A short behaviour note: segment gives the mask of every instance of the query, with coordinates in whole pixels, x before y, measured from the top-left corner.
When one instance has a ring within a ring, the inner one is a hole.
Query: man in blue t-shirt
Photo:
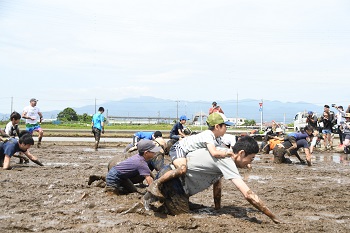
[[[92,122],[92,132],[94,135],[95,140],[95,144],[94,147],[96,151],[98,150],[98,146],[100,141],[101,132],[103,135],[104,131],[104,116],[102,115],[104,112],[104,108],[100,106],[97,113],[93,115]]]
[[[22,152],[32,161],[37,164],[41,166],[43,166],[43,165],[35,156],[31,154],[28,150],[33,144],[34,146],[34,141],[31,134],[27,131],[22,132],[24,133],[20,132],[19,139],[14,138],[10,138],[6,141],[4,142],[0,142],[0,165],[4,167],[2,168],[5,170],[9,170],[13,168],[10,165],[10,160],[13,155],[17,152]]]

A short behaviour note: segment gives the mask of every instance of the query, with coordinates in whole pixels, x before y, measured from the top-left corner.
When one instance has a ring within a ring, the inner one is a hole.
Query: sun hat
[[[207,121],[206,121],[209,126],[215,126],[217,124],[223,124],[223,123],[228,126],[234,125],[233,124],[233,122],[230,122],[224,114],[216,112],[214,112],[208,116]]]

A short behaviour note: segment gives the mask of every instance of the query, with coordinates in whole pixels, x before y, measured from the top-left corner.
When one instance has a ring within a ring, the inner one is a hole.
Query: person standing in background
[[[103,107],[99,107],[98,112],[93,115],[92,122],[92,133],[94,134],[95,142],[94,148],[96,152],[98,149],[98,147],[100,140],[101,133],[104,134],[104,117],[102,114],[104,113],[104,109]]]
[[[40,110],[36,105],[37,105],[38,100],[34,98],[30,99],[30,105],[26,106],[23,111],[22,114],[22,118],[26,119],[26,129],[31,135],[35,131],[37,131],[39,135],[38,134],[38,139],[37,148],[41,148],[41,143],[43,136],[44,133],[40,125],[43,119],[43,116]],[[39,117],[39,122],[38,120]]]
[[[341,127],[344,122],[345,122],[345,112],[342,106],[332,105],[333,107],[337,109],[338,112],[335,115],[336,122],[337,126],[337,131],[339,135],[339,138],[340,142],[339,147],[341,147],[343,146],[343,142],[344,138],[343,133]]]
[[[212,103],[212,106],[209,110],[209,115],[214,112],[218,112],[224,114],[224,113],[220,106],[219,107],[215,101]]]

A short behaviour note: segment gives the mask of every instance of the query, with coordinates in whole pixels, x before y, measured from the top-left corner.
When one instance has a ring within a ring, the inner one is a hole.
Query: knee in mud
[[[284,156],[286,152],[284,151],[287,150],[283,147],[275,147],[273,150],[274,159],[274,163],[283,163],[283,162],[285,158]]]

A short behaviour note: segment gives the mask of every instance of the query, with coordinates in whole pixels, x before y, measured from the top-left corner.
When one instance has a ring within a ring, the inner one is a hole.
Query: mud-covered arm
[[[149,175],[145,175],[147,176],[144,176],[147,183],[149,185],[153,182],[153,178]]]
[[[270,218],[273,222],[277,223],[281,223],[281,222],[277,217],[277,216],[273,214],[265,204],[258,196],[257,194],[256,194],[251,190],[250,189],[242,179],[238,178],[236,179],[232,179],[232,181],[239,190],[243,195],[247,201]]]
[[[5,154],[4,156],[3,167],[4,170],[10,170],[11,169],[10,162],[10,156]]]
[[[207,143],[207,148],[210,153],[213,157],[219,158],[223,158],[232,156],[233,154],[234,153],[230,150],[220,150],[216,149],[215,145],[212,143]]]
[[[220,209],[221,207],[221,201],[222,187],[222,183],[220,178],[218,181],[213,184],[213,191],[214,203],[215,209]]]
[[[27,149],[27,151],[23,153],[33,162],[39,165],[39,166],[43,166],[43,165],[36,156],[32,155]]]

